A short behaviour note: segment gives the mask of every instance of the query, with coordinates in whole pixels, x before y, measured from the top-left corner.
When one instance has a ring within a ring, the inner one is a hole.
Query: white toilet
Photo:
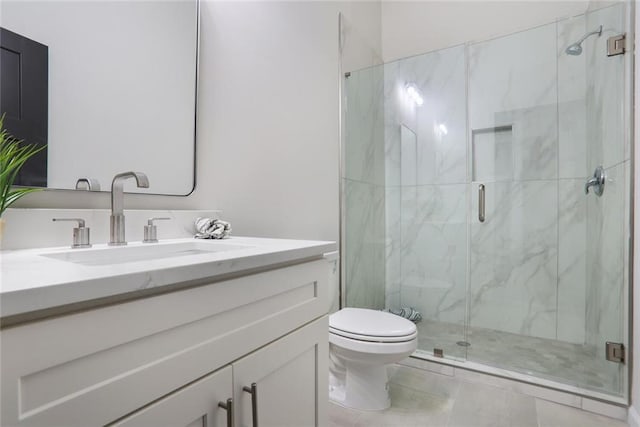
[[[397,362],[407,357],[417,349],[417,329],[413,322],[393,314],[375,310],[355,308],[344,308],[329,316],[329,340],[330,346],[329,377],[329,394],[330,400],[346,407],[362,410],[382,410],[391,406],[386,365]],[[337,269],[336,267],[330,281],[330,301],[334,301],[337,290]],[[337,254],[327,254],[326,258],[336,264]]]

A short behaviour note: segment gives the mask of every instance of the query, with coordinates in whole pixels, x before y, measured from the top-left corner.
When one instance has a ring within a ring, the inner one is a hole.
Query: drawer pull
[[[255,382],[251,384],[251,387],[244,386],[243,391],[251,394],[252,410],[252,427],[258,427],[258,419],[257,396],[257,385]]]
[[[226,402],[219,402],[218,405],[221,408],[225,409],[227,413],[227,427],[233,427],[234,425],[233,403],[233,399],[229,398]]]

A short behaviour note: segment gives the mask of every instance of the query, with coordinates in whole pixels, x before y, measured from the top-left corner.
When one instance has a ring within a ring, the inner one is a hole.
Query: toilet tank
[[[331,314],[339,310],[339,261],[339,251],[332,251],[334,252],[325,253],[324,256],[328,263],[327,267],[329,276],[328,285],[329,286],[328,295],[329,304],[328,313]]]

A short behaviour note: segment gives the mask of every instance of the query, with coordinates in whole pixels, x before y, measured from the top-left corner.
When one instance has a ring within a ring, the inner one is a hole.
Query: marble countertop
[[[0,320],[5,327],[14,318],[32,314],[37,318],[37,313],[61,307],[73,307],[85,302],[125,295],[138,295],[145,292],[150,295],[164,291],[173,284],[190,284],[196,285],[223,279],[231,276],[307,259],[320,257],[325,253],[337,250],[335,242],[237,237],[232,237],[224,240],[172,239],[153,244],[157,250],[163,250],[162,245],[189,244],[197,242],[198,247],[217,249],[224,249],[216,252],[202,251],[187,251],[179,256],[165,257],[154,259],[114,259],[114,263],[105,262],[93,263],[79,263],[66,260],[68,254],[75,256],[92,255],[84,252],[109,251],[115,249],[104,245],[95,245],[90,249],[78,249],[72,250],[68,247],[31,249],[0,252]],[[130,243],[127,248],[137,251],[152,247],[148,244]],[[223,250],[231,246],[233,250]]]

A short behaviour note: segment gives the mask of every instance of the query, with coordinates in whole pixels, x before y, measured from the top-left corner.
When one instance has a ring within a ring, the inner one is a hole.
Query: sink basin
[[[183,242],[137,245],[133,246],[105,247],[85,249],[74,249],[66,251],[55,252],[40,254],[43,256],[64,261],[87,265],[101,265],[118,264],[141,261],[147,261],[170,258],[231,251],[250,248],[250,246],[231,244],[214,241],[189,241]]]

